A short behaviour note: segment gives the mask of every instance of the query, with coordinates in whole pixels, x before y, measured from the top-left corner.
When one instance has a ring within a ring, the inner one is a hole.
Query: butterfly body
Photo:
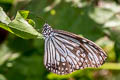
[[[44,64],[48,70],[54,73],[62,75],[71,73],[72,72],[79,69],[83,69],[89,67],[97,67],[101,66],[107,57],[106,53],[99,47],[93,42],[85,38],[79,36],[75,34],[65,31],[61,30],[57,30],[53,29],[47,24],[45,24],[43,28],[42,34],[44,35],[45,39],[45,47],[44,60]]]

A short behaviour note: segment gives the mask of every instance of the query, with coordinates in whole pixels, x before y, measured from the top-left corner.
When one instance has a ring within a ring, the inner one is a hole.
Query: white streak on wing
[[[79,62],[79,58],[76,57],[75,60],[76,58],[77,62]]]
[[[73,60],[76,65],[77,63],[77,62],[73,57],[72,61]],[[74,67],[75,67],[75,66],[74,65]]]
[[[99,57],[102,62],[102,57],[100,55]]]
[[[61,37],[59,37],[57,36],[56,38],[64,42],[69,44],[72,43],[73,46],[79,46],[80,42],[79,44],[79,41],[76,40],[67,36],[66,36],[59,34],[57,35],[61,36]],[[74,42],[69,42],[68,40],[70,40]],[[63,37],[63,38],[60,38],[62,37]],[[64,38],[66,38],[64,39],[63,39]]]
[[[64,53],[64,52],[57,43],[56,43],[54,38],[52,38],[52,40],[57,50],[59,50],[60,53]]]
[[[69,41],[64,39],[60,37],[56,37],[55,35],[55,38],[59,39],[61,41],[69,44],[70,42]]]
[[[94,58],[91,53],[88,53],[88,57],[91,61],[94,60]],[[92,57],[92,60],[91,59]]]
[[[77,63],[76,60],[78,60],[80,59],[72,53],[72,52],[67,49],[68,55],[72,57],[74,59],[77,59],[75,60],[74,61],[74,63],[77,64]]]
[[[81,62],[83,62],[85,60],[82,58],[80,58]]]
[[[57,43],[62,47],[60,47],[64,52],[64,53],[59,51],[60,53],[61,54],[66,57],[67,55],[66,48],[63,43],[62,43],[54,38],[54,39],[56,42]],[[58,50],[59,50],[59,49],[58,48]]]
[[[95,61],[93,59],[92,63],[95,64]]]
[[[81,53],[84,53],[84,50],[80,48]]]
[[[53,53],[52,48],[51,44],[52,46],[51,41],[51,37],[50,39],[50,47],[49,45],[50,49],[50,50],[51,62],[53,65],[53,58],[52,51]]]
[[[71,56],[72,60],[74,60],[72,61],[73,64],[73,67],[75,67],[74,63],[77,64],[76,60],[75,59],[80,59],[77,57],[72,53],[67,48],[68,54],[69,56]],[[75,62],[73,63],[73,61]]]
[[[65,58],[61,56],[61,62],[66,62]]]
[[[54,45],[54,50],[56,54],[55,53],[56,57],[56,60],[59,61],[60,61],[60,56],[57,50],[55,49],[59,47],[58,46],[54,41],[54,38],[52,36],[51,40],[52,38],[52,42]]]
[[[72,46],[68,45],[65,46],[72,50],[74,49]]]
[[[96,61],[96,62],[100,62],[99,61],[96,54],[85,44],[84,45],[88,50],[89,48],[89,50],[93,55]]]
[[[75,48],[75,46],[79,46],[78,45],[72,42],[70,42],[66,40],[59,37],[60,38],[56,37],[58,39],[65,43],[70,44],[72,44]]]
[[[92,48],[94,47],[89,45],[89,47],[90,47],[97,53],[99,52],[94,48]]]
[[[73,41],[74,42],[78,44],[79,44],[81,43],[77,40],[73,38],[60,34],[57,34],[63,37]]]
[[[92,46],[94,44],[91,42],[87,43]]]
[[[49,49],[50,42],[49,40],[47,45],[46,45],[48,49],[48,52],[50,52]],[[48,63],[50,63],[50,53],[48,53]]]
[[[50,66],[50,64],[47,65]]]
[[[101,54],[100,52],[101,56],[104,56],[104,53],[101,52]]]
[[[76,58],[76,57],[72,52],[67,49],[68,55],[74,58]]]
[[[88,42],[87,41],[83,39],[82,41],[84,42]]]
[[[90,61],[91,63],[92,60],[88,52],[88,58]]]
[[[74,64],[70,57],[68,55],[66,58],[67,61],[74,65]]]
[[[57,65],[59,65],[61,63],[57,61]],[[60,68],[60,67],[59,66],[59,68]]]
[[[55,48],[51,40],[51,47],[53,56],[54,64],[56,64],[55,55]]]
[[[44,53],[45,51],[44,58],[44,65],[46,65],[47,59],[47,53],[48,55],[47,46],[48,38],[46,38],[45,41],[45,48]]]
[[[57,50],[56,51],[56,57],[57,61],[60,61],[60,56]]]

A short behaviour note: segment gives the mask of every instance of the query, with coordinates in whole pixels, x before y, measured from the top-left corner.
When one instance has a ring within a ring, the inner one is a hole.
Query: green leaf
[[[11,22],[8,24],[11,29],[14,33],[15,34],[20,37],[25,38],[23,39],[27,39],[38,38],[36,37],[42,38],[42,35],[33,28],[21,15],[18,11],[16,17],[12,22]]]
[[[27,18],[29,14],[29,11],[25,10],[23,10],[19,11],[19,12],[24,19],[28,19]]]
[[[120,63],[105,63],[104,65],[97,69],[105,69],[116,70],[120,70]]]
[[[14,0],[0,0],[1,3],[13,3]]]
[[[12,33],[13,33],[12,30],[8,27],[9,26],[3,23],[0,23],[0,28],[2,28]]]
[[[74,77],[75,75],[82,74],[83,76],[84,73],[82,72],[86,72],[88,70],[94,70],[95,69],[96,70],[103,69],[116,70],[120,70],[120,63],[105,63],[104,65],[98,68],[88,68],[81,70],[75,70],[77,71],[70,73],[72,74],[62,75],[56,75],[58,74],[51,73],[47,76],[49,80],[50,79],[53,79],[51,80],[55,79],[59,79],[57,78],[62,79],[67,79],[71,77]],[[86,73],[85,75],[87,75]]]
[[[35,22],[31,19],[29,19],[27,20],[29,24],[31,24],[34,28],[35,26]]]
[[[0,6],[0,22],[7,24],[9,24],[11,22],[10,18],[6,15],[2,8]]]
[[[104,24],[112,15],[113,17],[114,12],[113,14],[112,10],[104,8],[96,7],[91,11],[89,12],[89,16],[96,22],[100,24]]]
[[[4,75],[0,74],[0,80],[7,80]]]
[[[112,17],[107,21],[106,22],[103,26],[106,27],[120,27],[120,16],[119,18],[120,15],[116,14],[112,15],[114,16],[110,16]]]
[[[104,5],[96,7],[90,12],[89,11],[89,16],[96,22],[100,24],[103,24],[103,27],[118,27],[119,26],[120,28],[120,16],[119,18],[120,14],[119,15],[120,6],[119,5],[113,2],[108,3],[104,2]]]
[[[7,15],[6,14],[0,6],[0,28],[2,28],[12,33],[13,33],[9,27],[8,25],[11,21]]]
[[[28,18],[29,22],[29,23],[24,19],[27,19],[29,12],[30,11],[21,10],[23,11],[18,11],[16,16],[14,20],[12,22],[7,15],[5,13],[1,7],[0,8],[0,17],[1,15],[0,20],[2,23],[0,23],[0,27],[10,32],[15,34],[16,35],[25,39],[40,38],[42,38],[42,35],[34,29],[32,25],[35,25],[34,21],[33,21],[29,19]]]
[[[11,21],[7,15],[6,14],[0,6],[0,28],[2,28],[12,33],[13,33],[9,27],[8,25]]]

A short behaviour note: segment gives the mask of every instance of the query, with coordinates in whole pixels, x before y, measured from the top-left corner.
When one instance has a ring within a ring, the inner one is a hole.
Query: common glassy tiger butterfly
[[[43,27],[43,29],[42,33],[44,37],[45,41],[44,58],[44,64],[47,69],[52,72],[61,75],[68,74],[76,70],[83,69],[89,67],[100,67],[104,62],[107,57],[106,53],[99,47],[93,42],[85,38],[79,36],[75,34],[66,31],[60,30],[58,30],[52,29],[46,22]]]

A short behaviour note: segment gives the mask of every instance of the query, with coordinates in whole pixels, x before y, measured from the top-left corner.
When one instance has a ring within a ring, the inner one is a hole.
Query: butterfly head
[[[53,30],[51,27],[52,26],[49,26],[46,22],[43,27],[42,33],[44,37],[47,37],[52,36]]]

